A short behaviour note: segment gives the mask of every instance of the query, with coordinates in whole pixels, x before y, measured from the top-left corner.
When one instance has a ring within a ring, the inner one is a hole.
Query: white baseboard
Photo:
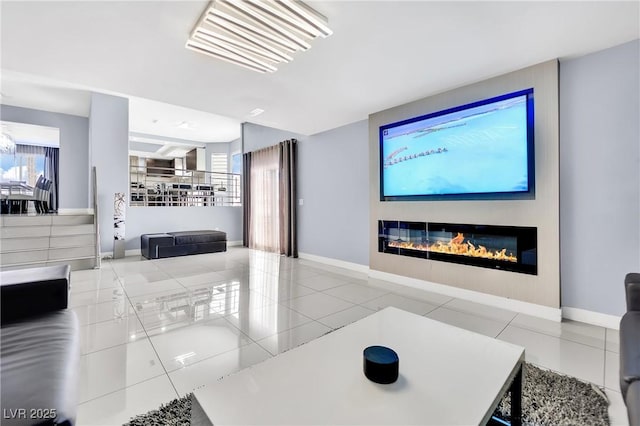
[[[487,305],[554,321],[561,322],[561,310],[531,303],[483,293],[471,290],[464,289],[417,279],[374,270],[370,270],[369,276],[375,278],[390,281],[395,283],[457,298]]]
[[[94,210],[91,208],[61,208],[57,210],[58,215],[66,215],[83,214],[81,215],[88,214],[93,214]]]
[[[304,259],[321,263],[337,267],[339,267],[355,271],[365,273],[365,274],[369,273],[369,268],[367,265],[363,265],[331,258],[314,255],[300,252],[298,255],[300,259]]]
[[[237,240],[239,241],[227,241],[227,247],[242,246],[243,242],[242,240]]]
[[[580,309],[579,308],[563,307],[562,310],[562,314],[563,318],[612,329],[619,330],[621,317],[613,315]]]
[[[137,248],[139,249],[133,249],[125,250],[125,257],[130,256],[141,256],[141,249]],[[113,257],[113,253],[114,252],[111,251],[107,252],[102,252],[101,254],[101,258],[106,259],[110,259]]]

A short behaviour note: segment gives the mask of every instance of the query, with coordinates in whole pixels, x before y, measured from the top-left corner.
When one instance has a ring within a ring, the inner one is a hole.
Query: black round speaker
[[[365,348],[363,354],[363,363],[364,373],[367,378],[372,381],[381,384],[390,384],[397,380],[399,372],[399,359],[397,353],[388,347],[380,346],[372,346]]]

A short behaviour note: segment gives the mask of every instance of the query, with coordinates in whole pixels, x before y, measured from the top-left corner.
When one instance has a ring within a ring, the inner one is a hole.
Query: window
[[[233,154],[232,155],[231,168],[231,172],[234,174],[242,174],[242,153],[238,152]]]
[[[0,154],[0,164],[1,180],[6,181],[23,181],[32,186],[36,184],[38,177],[44,174],[44,167],[45,157],[44,152],[40,153],[21,153],[19,149],[15,154],[11,153]],[[36,149],[41,147],[32,147]]]
[[[225,153],[213,153],[211,156],[211,171],[215,173],[228,173],[228,155]]]
[[[240,186],[240,175],[233,175],[229,173],[229,158],[227,153],[213,153],[211,156],[211,169],[212,173],[211,182],[216,193],[216,197],[218,202],[224,205],[241,205]]]

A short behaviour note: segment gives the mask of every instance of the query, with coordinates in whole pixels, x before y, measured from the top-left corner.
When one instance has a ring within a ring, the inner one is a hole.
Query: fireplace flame
[[[469,241],[465,241],[464,233],[458,233],[455,237],[451,238],[449,242],[445,243],[438,241],[432,245],[426,244],[417,244],[412,242],[396,241],[389,241],[388,246],[390,247],[434,252],[448,254],[490,259],[504,261],[517,262],[517,257],[512,253],[506,254],[506,248],[499,250],[492,251],[481,245],[476,246]]]

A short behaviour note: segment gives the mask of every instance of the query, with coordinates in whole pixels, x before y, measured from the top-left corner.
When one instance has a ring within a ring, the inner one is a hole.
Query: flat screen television
[[[527,89],[386,125],[380,127],[380,196],[382,201],[469,199],[534,199],[534,118],[533,89]]]

